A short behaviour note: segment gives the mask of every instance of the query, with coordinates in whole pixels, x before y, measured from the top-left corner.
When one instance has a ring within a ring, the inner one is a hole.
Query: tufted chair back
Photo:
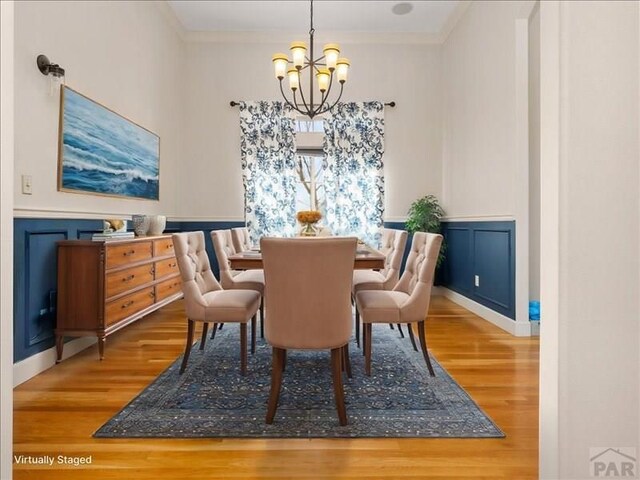
[[[435,270],[442,240],[442,235],[420,232],[415,232],[413,237],[411,248],[403,274],[393,291],[402,291],[410,296],[402,306],[401,311],[402,323],[409,322],[422,321],[428,311]]]
[[[398,281],[402,260],[404,253],[408,234],[407,231],[383,228],[382,233],[381,245],[379,251],[385,255],[385,267],[380,272],[385,278],[383,289],[390,290],[395,286]]]
[[[252,248],[252,245],[249,233],[246,227],[240,228],[233,228],[231,231],[232,238],[232,242],[236,252],[241,252],[249,250]]]
[[[229,256],[237,253],[233,243],[231,230],[215,230],[210,233],[219,267],[220,275],[220,280],[223,288],[233,288],[233,277],[235,272],[230,267]]]
[[[208,256],[205,249],[204,232],[197,232],[177,233],[172,235],[174,248],[182,282],[182,289],[184,294],[187,317],[194,320],[203,320],[207,303],[204,299],[204,293],[222,289],[211,269]]]

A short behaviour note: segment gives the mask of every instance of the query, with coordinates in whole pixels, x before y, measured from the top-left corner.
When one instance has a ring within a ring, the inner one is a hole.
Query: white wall
[[[13,122],[14,112],[14,2],[4,1],[0,3],[0,134],[0,373],[0,478],[8,480],[12,475],[13,429],[13,377],[12,372],[13,354],[13,192],[14,128]]]
[[[175,214],[177,189],[176,181],[177,171],[186,161],[182,150],[184,46],[183,42],[154,2],[57,2],[16,2],[15,86],[15,185],[21,185],[20,176],[25,173],[33,177],[33,195],[23,195],[18,188],[15,192],[15,207],[18,215],[33,210],[39,211],[88,212],[91,219],[96,214],[166,213]],[[36,66],[36,56],[42,53],[65,68],[67,85],[158,134],[161,138],[160,179],[160,202],[82,195],[57,191],[57,162],[59,95],[49,96],[48,79],[39,72]]]
[[[288,49],[288,41],[257,42],[248,36],[235,43],[206,41],[187,44],[187,62],[186,87],[188,91],[186,120],[185,153],[190,166],[181,171],[178,213],[185,218],[224,219],[242,220],[244,203],[240,161],[239,109],[229,107],[229,100],[281,99],[277,81],[273,76],[271,54]],[[441,195],[441,122],[440,45],[347,43],[336,37],[335,41],[340,42],[344,56],[350,58],[352,66],[343,99],[347,101],[379,100],[396,102],[398,107],[385,109],[385,173],[386,195],[385,220],[404,219],[411,202],[426,194]],[[324,40],[316,38],[316,48],[321,48]]]
[[[529,242],[529,300],[539,300],[540,296],[540,19],[539,8],[536,8],[529,22]]]
[[[640,327],[639,323],[640,259],[640,81],[640,15],[638,2],[541,2],[541,88],[542,268],[541,292],[543,307],[541,330],[541,478],[579,479],[589,477],[590,447],[640,447]]]
[[[461,217],[514,216],[517,207],[514,180],[517,174],[516,115],[516,46],[515,21],[522,8],[522,2],[509,1],[499,2],[476,1],[471,4],[444,44],[442,53],[444,101],[443,110],[444,133],[443,150],[443,198],[445,211],[450,218]]]

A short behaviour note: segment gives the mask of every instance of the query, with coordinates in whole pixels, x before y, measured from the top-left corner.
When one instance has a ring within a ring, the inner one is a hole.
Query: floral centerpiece
[[[317,230],[315,225],[322,217],[321,211],[313,210],[307,211],[301,211],[297,212],[296,219],[304,226],[301,230],[300,235],[305,236],[317,236]]]

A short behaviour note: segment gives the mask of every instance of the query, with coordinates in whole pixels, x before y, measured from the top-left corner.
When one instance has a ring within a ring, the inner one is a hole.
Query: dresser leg
[[[99,336],[98,339],[98,345],[99,355],[101,362],[104,358],[104,350],[105,340],[105,336]]]
[[[62,334],[58,334],[57,336],[56,334],[56,355],[57,353],[56,363],[59,363],[62,359],[63,350],[64,346],[64,337]]]

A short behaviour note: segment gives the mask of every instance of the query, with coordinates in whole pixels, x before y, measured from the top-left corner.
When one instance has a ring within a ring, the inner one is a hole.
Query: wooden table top
[[[383,269],[385,262],[385,256],[380,252],[365,244],[358,244],[354,266],[354,269]],[[262,256],[259,250],[252,250],[234,254],[229,256],[230,265],[232,270],[240,270],[263,269]]]

